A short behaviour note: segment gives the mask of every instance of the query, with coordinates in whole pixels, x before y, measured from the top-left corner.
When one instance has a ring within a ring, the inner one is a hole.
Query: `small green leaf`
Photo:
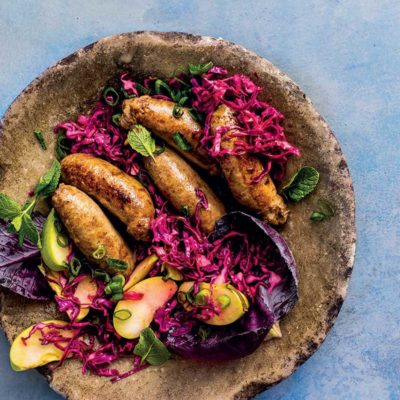
[[[204,73],[208,72],[209,69],[213,67],[213,62],[211,61],[207,62],[209,63],[201,64],[188,64],[189,73],[192,75],[200,75]]]
[[[107,265],[111,268],[119,270],[127,270],[128,266],[126,261],[120,259],[112,258],[108,258],[106,261]]]
[[[38,130],[40,129],[35,129],[33,133],[40,146],[41,146],[43,150],[47,150],[47,144],[44,138],[42,131]]]
[[[1,193],[0,194],[0,219],[10,220],[13,219],[18,216],[21,212],[22,211],[20,205],[15,201],[5,194]]]
[[[172,137],[173,137],[173,139],[178,146],[178,147],[184,151],[190,151],[192,148],[192,146],[180,132],[175,132]]]
[[[156,146],[155,145],[155,141],[150,132],[146,128],[141,125],[136,125],[128,134],[128,142],[131,147],[136,151],[143,156],[148,157],[150,156],[154,159],[153,155],[155,151]]]
[[[68,144],[68,140],[65,134],[60,132],[59,132],[57,136],[56,147],[56,154],[58,159],[61,160],[67,156],[70,152],[70,147]]]
[[[284,186],[282,190],[285,196],[289,199],[295,202],[298,202],[311,193],[315,188],[319,180],[319,174],[317,170],[312,167],[304,166],[297,173],[293,175],[289,182]]]
[[[29,239],[32,242],[36,244],[40,249],[41,247],[41,242],[39,233],[37,229],[30,216],[30,215],[26,214],[22,214],[22,223],[18,233],[19,233],[20,244],[21,246],[23,242],[25,237]]]
[[[134,354],[140,356],[142,363],[146,362],[151,365],[160,365],[166,362],[170,358],[171,354],[165,346],[155,335],[151,328],[146,328],[141,332],[139,340],[134,349]]]
[[[15,229],[16,233],[17,232],[21,229],[22,224],[22,220],[23,214],[21,214],[12,219],[11,224]]]
[[[313,221],[322,221],[326,219],[328,219],[334,216],[336,212],[336,210],[333,204],[331,204],[328,200],[321,198],[317,200],[317,205],[319,209],[318,211],[314,211],[309,218]]]
[[[56,189],[58,185],[60,177],[61,171],[61,166],[59,162],[55,160],[47,173],[42,176],[39,181],[35,188],[35,195],[42,197],[47,197],[53,193]]]

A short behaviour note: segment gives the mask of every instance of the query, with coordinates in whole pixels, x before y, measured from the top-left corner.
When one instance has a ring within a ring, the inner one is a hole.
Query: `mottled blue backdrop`
[[[400,2],[396,0],[352,0],[200,1],[154,0],[140,1],[52,0],[46,1],[0,0],[0,115],[4,112],[18,93],[43,70],[68,54],[106,35],[137,30],[183,31],[228,39],[255,51],[277,65],[301,86],[336,133],[349,164],[356,192],[357,220],[357,256],[348,295],[336,324],[318,352],[287,380],[259,396],[259,400],[295,399],[363,399],[392,400],[400,398],[400,239],[400,204],[399,200],[400,144]],[[38,372],[15,373],[9,368],[8,357],[9,345],[0,333],[0,399],[15,400],[58,399]]]

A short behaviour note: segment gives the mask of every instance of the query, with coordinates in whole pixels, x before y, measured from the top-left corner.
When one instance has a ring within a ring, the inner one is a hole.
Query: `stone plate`
[[[0,190],[23,202],[36,181],[46,170],[53,160],[54,136],[52,129],[58,121],[74,118],[91,108],[107,81],[123,70],[131,71],[133,75],[169,77],[177,67],[192,63],[203,63],[210,60],[234,73],[241,72],[255,78],[261,86],[265,87],[264,98],[284,114],[286,132],[290,141],[300,148],[303,157],[289,160],[289,175],[302,165],[313,165],[321,174],[321,180],[315,193],[298,204],[290,204],[291,216],[282,232],[291,247],[298,265],[299,281],[299,301],[294,309],[282,322],[283,339],[264,342],[255,353],[240,360],[221,363],[200,363],[177,358],[159,367],[152,367],[116,384],[110,383],[109,379],[91,376],[82,376],[78,362],[69,361],[52,373],[46,368],[41,369],[53,389],[70,400],[86,400],[100,398],[117,400],[158,399],[247,399],[286,378],[314,353],[326,336],[337,316],[343,301],[352,269],[355,250],[354,197],[351,177],[338,143],[328,126],[299,87],[270,62],[239,46],[223,40],[177,33],[134,32],[105,38],[74,53],[47,70],[30,84],[15,100],[3,117],[0,135]],[[57,315],[54,304],[29,301],[4,290],[1,294],[0,322],[10,342],[21,330],[33,323],[52,318]],[[319,197],[327,198],[337,206],[337,215],[332,219],[319,223],[311,223],[309,217]],[[43,152],[35,141],[32,132],[36,128],[43,130],[50,149]],[[129,368],[130,361],[121,361],[122,368]]]

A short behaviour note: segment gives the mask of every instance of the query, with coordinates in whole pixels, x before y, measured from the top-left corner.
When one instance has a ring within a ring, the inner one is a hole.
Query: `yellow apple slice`
[[[177,290],[177,286],[175,282],[171,280],[164,280],[161,276],[144,279],[132,287],[128,292],[133,292],[144,295],[140,300],[122,300],[117,303],[114,311],[113,322],[114,328],[119,335],[127,339],[133,339],[139,337],[141,331],[149,326],[153,319],[156,311],[170,300]]]
[[[193,298],[193,305],[199,305],[206,304],[207,300],[212,297],[212,301],[221,308],[221,312],[202,322],[211,325],[227,325],[233,323],[243,316],[249,310],[249,303],[247,297],[241,292],[229,284],[213,284],[212,286],[208,283],[201,283],[199,286],[199,291]],[[192,288],[194,283],[192,282],[184,282],[179,288],[177,297],[179,301],[188,312],[192,309],[192,305],[188,299],[188,294]]]
[[[124,287],[124,291],[128,290],[141,281],[145,278],[154,266],[158,259],[158,255],[152,254],[143,260],[137,265],[125,284]]]
[[[50,343],[45,345],[41,343],[42,335],[39,330],[33,333],[29,339],[24,340],[22,339],[28,337],[31,331],[37,324],[35,324],[27,328],[19,334],[12,344],[10,351],[10,360],[13,371],[22,371],[42,366],[54,361],[58,361],[64,356],[64,351],[56,347],[54,344]],[[73,337],[75,331],[59,329],[60,334],[67,339]],[[55,324],[59,326],[65,326],[68,324],[64,321],[54,320],[43,321],[43,324]],[[57,328],[51,328],[45,327],[43,331],[47,332],[51,330],[57,331]],[[65,345],[68,344],[66,340]]]

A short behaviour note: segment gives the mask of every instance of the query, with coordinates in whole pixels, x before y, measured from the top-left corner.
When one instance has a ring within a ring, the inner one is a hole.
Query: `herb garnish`
[[[92,254],[93,258],[97,259],[98,260],[103,259],[106,254],[106,249],[104,245],[102,244],[100,244],[97,248]]]
[[[33,132],[36,139],[43,150],[47,150],[47,144],[44,138],[42,131],[38,130],[40,129],[35,129],[34,132]]]
[[[207,62],[209,63],[201,64],[190,64],[189,62],[188,67],[189,73],[194,76],[198,75],[202,75],[203,73],[207,73],[209,69],[213,67],[213,62],[211,61]]]
[[[311,193],[315,188],[319,180],[319,174],[317,170],[312,167],[304,166],[294,174],[286,185],[282,189],[283,193],[285,197],[295,202],[298,202]]]
[[[175,103],[173,108],[172,115],[177,119],[181,118],[183,116],[184,112],[181,107],[180,105]]]
[[[328,219],[334,216],[336,212],[336,210],[333,204],[328,201],[328,200],[320,198],[317,202],[317,205],[319,209],[318,211],[313,211],[310,217],[311,221],[322,221],[326,219]]]
[[[184,151],[190,151],[192,148],[192,146],[180,132],[176,132],[172,135],[173,139],[178,146],[178,147]]]
[[[47,197],[53,193],[57,187],[60,177],[61,167],[58,161],[54,161],[49,171],[41,177],[34,190],[35,195],[33,199],[25,203],[23,207],[5,194],[0,193],[0,219],[2,219],[10,222],[7,228],[10,232],[18,233],[19,245],[22,246],[26,237],[40,248],[41,248],[41,242],[39,233],[35,225],[32,220],[31,214],[39,198],[43,198]]]
[[[66,135],[63,133],[58,133],[57,137],[56,146],[56,151],[57,157],[60,161],[61,160],[67,156],[69,154],[70,150],[70,146],[66,143],[67,139]]]
[[[169,359],[171,355],[167,348],[165,346],[155,335],[151,328],[145,328],[140,334],[139,342],[136,345],[134,349],[134,354],[140,356],[142,364],[146,362],[151,365],[161,365]]]
[[[136,151],[143,156],[148,157],[150,156],[154,159],[153,155],[155,151],[156,146],[155,145],[155,141],[151,134],[144,126],[140,125],[135,125],[133,129],[129,131],[127,140],[130,146]]]
[[[117,91],[112,87],[106,87],[103,93],[103,97],[105,101],[108,105],[113,107],[117,105],[119,101],[119,95]]]
[[[106,261],[107,265],[111,268],[119,270],[127,270],[128,266],[126,261],[120,259],[112,258],[108,258]]]

